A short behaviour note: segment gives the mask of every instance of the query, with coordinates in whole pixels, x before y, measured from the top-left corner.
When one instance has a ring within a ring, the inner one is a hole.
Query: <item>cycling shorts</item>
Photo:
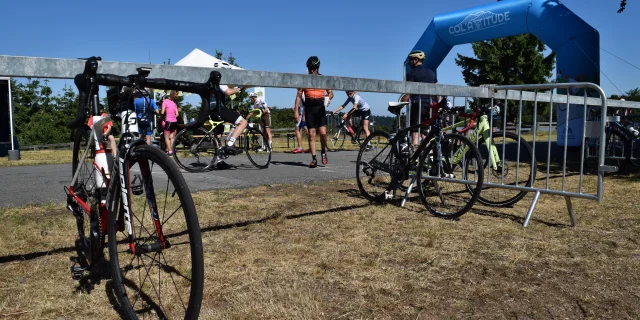
[[[261,117],[261,124],[263,127],[264,128],[269,128],[271,125],[271,114],[269,113],[263,113]]]
[[[361,117],[361,120],[369,120],[371,114],[370,110],[356,110],[356,117]]]
[[[436,102],[434,102],[429,105],[423,102],[422,105],[420,117],[421,123],[428,123],[437,117],[437,112],[439,109],[439,104]],[[410,126],[418,124],[418,120],[420,107],[420,103],[411,103],[410,120]],[[410,131],[412,132],[417,132],[418,130],[417,128]],[[433,114],[430,116],[430,112]]]
[[[138,130],[140,135],[147,135],[151,136],[153,134],[152,129],[152,123],[149,121],[140,121],[140,119],[138,119]]]
[[[242,118],[238,112],[225,108],[221,108],[219,113],[217,112],[217,108],[212,112],[210,114],[212,120],[216,121],[220,119],[225,122],[228,122],[233,124],[236,125],[242,120]]]
[[[319,105],[305,106],[305,118],[306,124],[308,129],[314,129],[322,127],[326,127],[326,109],[323,103]]]

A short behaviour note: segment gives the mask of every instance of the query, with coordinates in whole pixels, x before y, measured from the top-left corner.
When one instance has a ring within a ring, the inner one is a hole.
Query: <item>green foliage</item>
[[[624,94],[620,96],[621,95],[612,95],[611,94],[610,99],[624,99],[627,101],[633,101],[640,102],[640,88],[636,88],[628,91]]]
[[[544,43],[531,34],[501,38],[473,43],[472,47],[476,57],[467,57],[459,54],[455,61],[457,65],[463,68],[462,74],[466,83],[471,86],[478,86],[486,84],[508,85],[527,84],[538,84],[550,82],[555,63],[555,51],[545,57],[544,53],[545,47]],[[509,101],[507,121],[513,121],[517,115],[517,101]],[[549,106],[541,104],[538,107],[538,113],[543,116],[549,114]],[[490,100],[480,99],[474,103],[490,103]],[[529,109],[533,107],[532,103],[527,102],[523,108]]]
[[[627,0],[621,0],[620,7],[618,11],[616,12],[618,13],[622,13],[626,8]]]
[[[69,142],[72,141],[72,131],[66,127],[67,122],[71,120],[75,116],[78,104],[78,97],[71,87],[66,87],[56,96],[52,96],[53,92],[48,85],[48,80],[45,80],[43,85],[40,80],[28,78],[26,83],[19,83],[14,80],[11,81],[12,93],[15,105],[15,132],[21,145],[49,144]]]

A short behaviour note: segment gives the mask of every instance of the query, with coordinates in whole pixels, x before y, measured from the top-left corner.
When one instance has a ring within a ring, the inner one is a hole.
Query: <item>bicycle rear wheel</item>
[[[132,155],[119,170],[120,177],[117,182],[128,180],[127,197],[123,199],[120,182],[111,189],[115,205],[109,212],[108,228],[109,238],[108,243],[113,282],[117,299],[126,318],[194,319],[198,317],[202,300],[204,281],[204,267],[201,234],[195,207],[190,191],[180,171],[162,151],[150,145],[138,145],[131,151]]]
[[[535,160],[531,146],[526,140],[519,138],[517,134],[510,132],[497,131],[492,134],[491,149],[495,150],[496,157],[501,160],[496,164],[497,170],[493,170],[493,164],[489,170],[489,154],[487,146],[483,143],[478,146],[481,155],[484,160],[485,175],[485,182],[489,182],[500,183],[506,185],[514,185],[529,187],[533,185],[536,173]],[[484,186],[478,200],[482,204],[490,206],[501,207],[511,206],[519,201],[526,195],[526,191],[520,191],[511,189],[490,187]],[[467,185],[469,191],[473,192],[471,186]],[[520,143],[520,147],[518,151],[518,140]]]
[[[383,132],[374,132],[364,142],[359,152],[356,163],[356,172],[358,187],[362,195],[369,200],[380,201],[384,200],[385,193],[391,186],[395,164],[395,160],[388,134]],[[368,150],[365,146],[372,141],[376,142],[376,147]]]
[[[263,169],[268,167],[271,159],[271,149],[269,146],[267,137],[265,136],[263,132],[255,128],[247,127],[247,132],[245,135],[244,145],[246,153],[251,163],[258,168]]]
[[[198,128],[191,130],[183,129],[177,134],[172,146],[174,159],[180,168],[190,172],[202,172],[211,169],[217,159],[218,143],[217,139],[204,128]]]
[[[476,146],[467,138],[459,134],[446,134],[441,141],[442,164],[438,159],[438,152],[435,141],[431,143],[421,156],[417,168],[418,193],[423,204],[434,216],[450,219],[454,219],[460,217],[471,209],[480,195],[483,179],[482,159]],[[473,192],[467,192],[467,183],[472,187]],[[457,182],[436,179],[455,179]]]

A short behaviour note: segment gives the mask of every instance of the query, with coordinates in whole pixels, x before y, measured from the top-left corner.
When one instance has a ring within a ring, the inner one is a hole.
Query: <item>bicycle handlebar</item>
[[[220,89],[219,87],[221,75],[218,71],[212,71],[208,80],[203,83],[199,83],[159,78],[150,78],[140,75],[121,76],[110,74],[97,74],[99,57],[92,57],[87,59],[83,73],[75,76],[74,82],[79,91],[79,100],[77,116],[66,125],[70,128],[76,128],[83,124],[86,118],[85,111],[88,101],[87,97],[91,97],[94,93],[97,94],[99,85],[108,86],[146,86],[157,89],[170,89],[199,94],[202,100],[202,106],[196,121],[187,124],[187,129],[192,129],[202,126],[208,118],[209,110],[209,102],[212,92],[218,106],[220,103]]]

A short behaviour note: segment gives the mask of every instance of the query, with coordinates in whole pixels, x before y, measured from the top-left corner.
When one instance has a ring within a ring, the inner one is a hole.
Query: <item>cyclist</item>
[[[410,125],[414,125],[428,119],[429,115],[429,107],[433,108],[433,114],[432,119],[437,116],[439,96],[423,95],[413,95],[404,95],[402,101],[410,100],[411,105],[410,116]],[[421,50],[414,50],[408,55],[409,63],[411,69],[406,76],[406,81],[429,83],[437,84],[438,82],[437,77],[434,71],[424,66],[423,63],[426,56]],[[414,129],[412,132],[412,149],[415,150],[418,144],[418,129]],[[418,119],[418,115],[421,110],[421,120]]]
[[[135,110],[137,114],[138,122],[138,126],[139,134],[145,136],[145,140],[147,144],[151,145],[151,137],[153,133],[152,123],[151,118],[147,118],[147,114],[151,112],[148,108],[151,107],[153,113],[158,114],[159,112],[158,108],[154,99],[149,98],[149,88],[143,89],[136,89],[136,98],[134,101]]]
[[[302,103],[299,106],[299,108],[300,116],[296,118],[294,116],[294,119],[296,123],[295,129],[295,133],[297,140],[298,146],[297,148],[292,150],[291,152],[295,154],[300,153],[309,153],[311,152],[310,148],[303,151],[302,146],[302,129],[306,129],[306,125],[304,117],[304,107]]]
[[[220,87],[222,95],[221,96],[222,99],[219,111],[216,102],[215,96],[212,96],[210,101],[211,119],[217,119],[219,118],[223,121],[235,124],[235,129],[227,136],[226,145],[221,149],[227,153],[233,155],[241,154],[242,150],[234,146],[236,140],[247,126],[247,121],[236,111],[226,108],[225,101],[226,96],[230,96],[238,93],[243,90],[240,87],[230,88],[226,85],[221,84]],[[219,168],[228,166],[222,161],[221,161],[217,164]],[[222,125],[219,130],[223,130]],[[217,134],[221,134],[221,132],[216,132]]]
[[[164,136],[166,148],[166,152],[170,155],[172,155],[172,146],[175,139],[177,126],[178,124],[179,108],[177,107],[176,100],[179,93],[175,90],[170,91],[170,98],[163,101],[161,113],[166,119],[162,123],[162,128],[164,132]]]
[[[249,95],[251,103],[253,109],[260,109],[263,113],[260,120],[260,124],[264,129],[267,136],[270,150],[272,148],[272,138],[270,126],[271,126],[271,115],[268,107],[265,101],[257,96],[257,93],[254,92]]]
[[[371,114],[369,105],[365,100],[361,98],[359,94],[354,91],[346,91],[347,96],[347,100],[340,106],[335,110],[331,113],[334,114],[341,110],[350,102],[353,104],[353,108],[341,118],[348,121],[351,127],[351,118],[355,112],[356,117],[361,117],[361,125],[367,137],[370,135],[369,126],[369,119]]]
[[[312,157],[312,161],[309,166],[311,169],[317,167],[316,151],[315,144],[316,132],[319,131],[320,135],[322,164],[326,165],[328,161],[326,153],[327,146],[326,123],[326,107],[333,98],[333,94],[332,90],[318,89],[303,89],[299,88],[296,97],[294,111],[294,115],[297,120],[300,114],[298,109],[303,93],[305,97],[304,102],[305,120],[309,133],[309,146],[311,150]],[[306,63],[309,75],[319,75],[320,59],[316,56],[311,56]]]

